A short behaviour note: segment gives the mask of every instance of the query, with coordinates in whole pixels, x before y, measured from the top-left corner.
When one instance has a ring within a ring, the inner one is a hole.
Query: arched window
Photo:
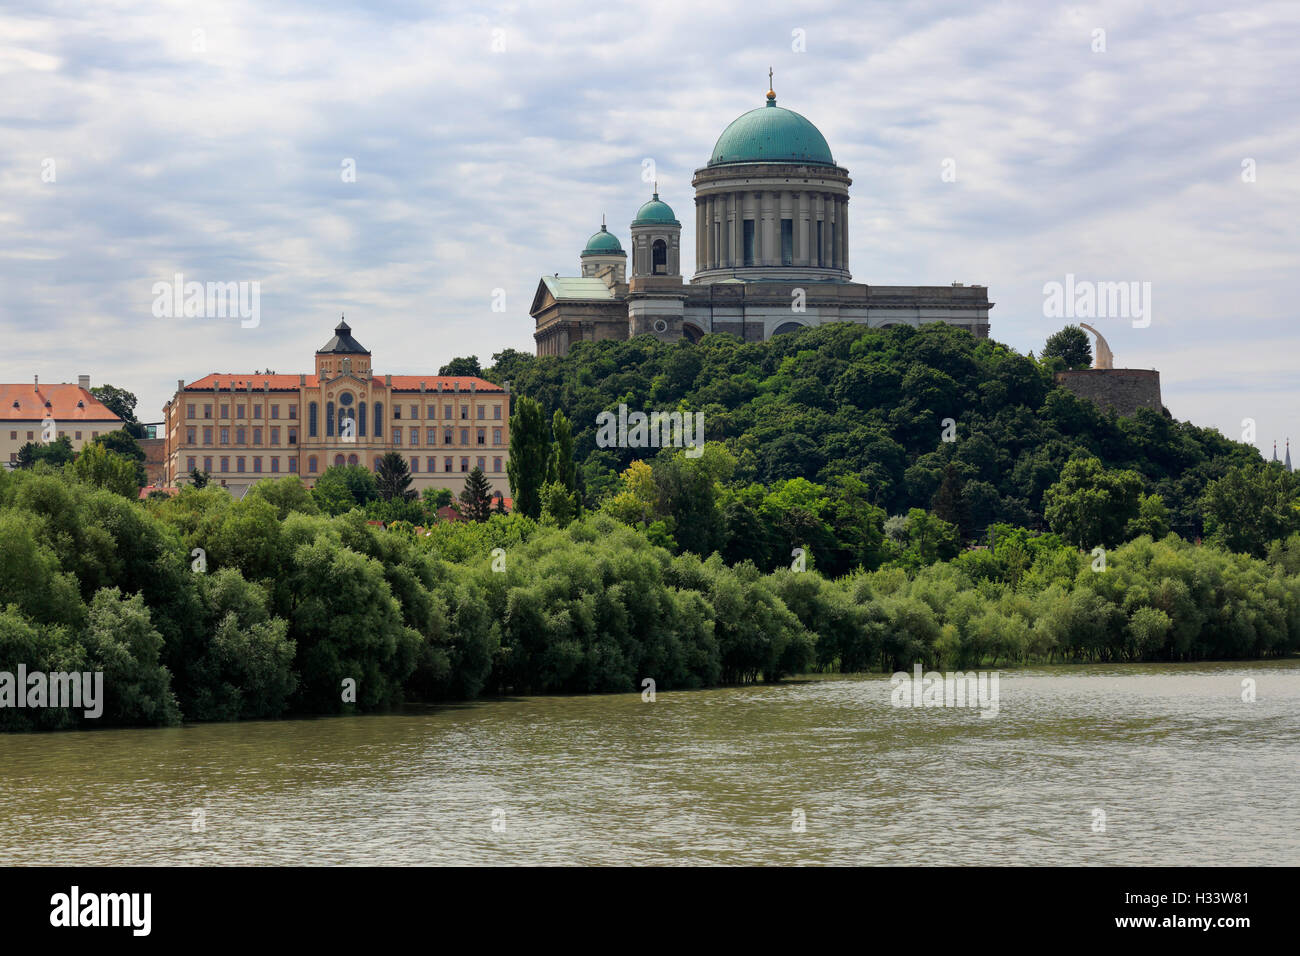
[[[367,433],[367,403],[363,401],[358,404],[358,437],[365,437]]]
[[[667,275],[667,247],[665,241],[661,239],[656,239],[652,245],[652,275]]]
[[[308,472],[313,473],[317,472],[317,459],[314,455],[308,457]]]
[[[380,456],[376,456],[374,459],[374,470],[378,471],[382,460]]]
[[[345,462],[344,455],[340,454],[336,454],[334,458],[334,466],[342,466]]]
[[[309,437],[317,437],[318,433],[318,427],[317,423],[318,413],[318,406],[316,402],[310,402],[308,406],[308,431]],[[313,466],[312,470],[315,470]]]
[[[335,406],[333,402],[327,402],[326,407],[326,436],[332,436],[335,434],[334,425]]]
[[[379,438],[383,436],[383,402],[376,402],[374,405],[374,437]]]
[[[352,427],[352,431],[351,438],[356,439],[355,421],[351,417],[351,410],[340,408],[338,412],[338,430],[340,438],[348,436],[348,424],[351,423]]]
[[[359,464],[359,459],[355,453],[348,455],[347,462],[348,465],[355,465]]]
[[[779,335],[797,331],[804,326],[797,322],[785,322],[776,328],[772,334]]]

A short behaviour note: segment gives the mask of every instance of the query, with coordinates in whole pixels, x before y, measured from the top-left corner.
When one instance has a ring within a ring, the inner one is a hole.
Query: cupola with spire
[[[681,223],[677,220],[671,207],[660,199],[656,182],[650,199],[641,206],[630,226],[633,249],[633,277],[664,276],[680,276],[680,243]]]
[[[609,232],[602,215],[601,229],[590,237],[580,256],[581,273],[582,277],[596,277],[605,269],[612,268],[615,282],[624,283],[627,256],[616,236]]]

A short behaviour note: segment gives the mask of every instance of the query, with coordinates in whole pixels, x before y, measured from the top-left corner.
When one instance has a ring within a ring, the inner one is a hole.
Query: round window
[[[338,400],[341,406],[347,407],[352,405],[353,401],[353,394],[344,392],[340,395]]]

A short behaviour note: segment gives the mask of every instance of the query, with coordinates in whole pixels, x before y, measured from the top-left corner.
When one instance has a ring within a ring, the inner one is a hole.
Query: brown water
[[[1000,672],[1000,714],[987,720],[971,709],[893,708],[888,676],[804,681],[780,685],[660,694],[649,704],[639,694],[499,700],[368,717],[0,736],[0,863],[11,864],[832,864],[1300,864],[1300,661],[1266,663],[1063,667]],[[1241,681],[1255,679],[1257,701],[1242,702]],[[795,810],[803,811],[807,829],[794,833]],[[1105,832],[1094,832],[1096,809],[1105,813]],[[196,833],[193,810],[202,808],[205,828]]]

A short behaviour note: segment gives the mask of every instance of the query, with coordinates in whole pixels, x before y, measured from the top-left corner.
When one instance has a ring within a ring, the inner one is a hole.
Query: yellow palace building
[[[443,488],[459,493],[470,470],[480,466],[494,490],[509,498],[506,464],[509,445],[509,389],[473,376],[375,376],[370,352],[356,341],[346,321],[339,321],[330,340],[315,353],[315,374],[213,373],[189,384],[179,379],[175,395],[164,407],[166,484],[178,487],[189,482],[191,470],[207,471],[213,482],[239,494],[258,479],[298,475],[310,486],[329,465],[360,464],[374,470],[383,454],[394,450],[405,457],[412,473],[412,489]]]

